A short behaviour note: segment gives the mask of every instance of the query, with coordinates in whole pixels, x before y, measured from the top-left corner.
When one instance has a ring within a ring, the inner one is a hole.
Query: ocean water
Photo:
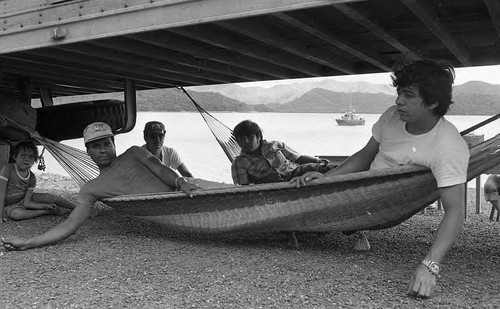
[[[326,155],[349,156],[363,147],[371,136],[371,128],[380,115],[372,114],[361,114],[366,120],[365,126],[337,126],[335,119],[341,116],[340,114],[319,113],[226,113],[212,113],[213,116],[231,129],[242,120],[249,119],[258,123],[263,130],[264,138],[268,140],[281,140],[301,154],[316,155]],[[164,123],[167,131],[165,140],[165,144],[176,149],[187,166],[195,177],[223,182],[232,183],[230,167],[230,163],[201,116],[197,113],[147,112],[139,112],[135,129],[128,133],[117,135],[116,140],[117,154],[121,154],[131,146],[144,144],[143,135],[143,129],[146,122],[156,120]],[[488,116],[446,116],[460,131],[468,128],[490,117]],[[68,175],[52,156],[46,152],[44,156],[47,167],[45,173]],[[488,125],[476,130],[474,134],[484,134],[486,139],[500,133],[500,121],[498,120]],[[84,150],[83,138],[61,142],[68,145]],[[34,167],[33,172],[42,173]],[[469,186],[474,186],[476,182],[472,181]]]

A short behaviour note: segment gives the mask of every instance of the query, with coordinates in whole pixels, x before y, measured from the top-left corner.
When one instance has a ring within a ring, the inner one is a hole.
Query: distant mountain
[[[395,93],[394,88],[389,84],[385,85],[366,83],[368,82],[341,82],[330,80],[319,80],[313,79],[310,81],[291,81],[287,84],[273,86],[268,88],[264,87],[243,87],[235,84],[231,84],[208,86],[193,87],[190,89],[200,92],[217,92],[223,95],[248,104],[280,104],[292,101],[302,96],[313,89],[319,88],[337,92],[353,93],[358,92],[377,94],[380,93],[390,95]]]
[[[479,81],[471,81],[460,85],[454,86],[454,91],[453,89],[454,96],[465,94],[474,94],[487,95],[500,96],[500,85],[496,85],[483,82]]]
[[[488,115],[494,115],[500,113],[500,86],[478,81],[471,81],[460,85],[454,86],[453,93],[453,98],[454,104],[451,105],[449,114]]]
[[[306,112],[319,113],[323,112],[338,113],[345,112],[349,107],[349,101],[351,98],[353,107],[360,113],[381,113],[390,106],[394,102],[396,97],[380,93],[375,94],[355,92],[350,94],[342,92],[335,92],[319,88],[317,88],[308,92],[296,99],[284,104],[267,106],[279,112],[295,112],[308,113]]]
[[[140,91],[137,96],[137,105],[138,111],[197,111],[194,105],[188,97],[182,92],[176,89],[160,89],[156,90]],[[259,112],[268,112],[273,111],[262,105],[249,105],[213,92],[197,92],[190,90],[187,91],[193,99],[204,109],[208,111],[223,111],[246,112],[258,111]]]
[[[334,92],[318,88],[311,91],[294,100],[287,103],[267,105],[269,108],[279,112],[321,113],[322,112],[341,113],[347,110],[349,106],[349,93]],[[500,113],[500,96],[487,94],[467,93],[463,91],[453,97],[454,103],[450,107],[449,114],[468,115],[492,115]],[[377,114],[381,113],[391,105],[395,103],[396,97],[395,95],[360,93],[351,93],[352,105],[358,113]]]
[[[458,94],[453,97],[454,104],[451,105],[450,109],[449,114],[472,115],[495,115],[500,113],[500,96],[495,95],[481,94]]]

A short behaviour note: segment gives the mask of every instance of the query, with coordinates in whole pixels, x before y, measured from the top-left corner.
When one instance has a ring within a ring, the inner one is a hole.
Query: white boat
[[[351,126],[364,125],[365,123],[365,119],[356,114],[354,108],[352,107],[352,103],[351,94],[349,94],[349,110],[342,116],[341,117],[336,119],[337,124],[340,126]]]
[[[364,125],[365,123],[365,119],[361,117],[354,113],[355,111],[354,109],[350,108],[341,118],[337,118],[336,121],[339,126],[349,126]]]

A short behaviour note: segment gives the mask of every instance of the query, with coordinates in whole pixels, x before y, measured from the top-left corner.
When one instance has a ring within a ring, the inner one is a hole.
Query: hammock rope
[[[26,127],[7,117],[3,118],[12,125],[30,134],[30,136],[46,148],[49,152],[63,168],[75,181],[80,187],[90,180],[96,178],[99,174],[99,170],[96,164],[88,155],[85,151],[57,142],[41,136],[38,132]]]
[[[241,149],[236,140],[233,134],[233,131],[220,121],[213,116],[207,111],[201,107],[183,87],[176,87],[176,88],[184,92],[184,93],[191,101],[197,109],[200,114],[211,131],[217,141],[230,161],[233,162],[234,158],[240,154]]]

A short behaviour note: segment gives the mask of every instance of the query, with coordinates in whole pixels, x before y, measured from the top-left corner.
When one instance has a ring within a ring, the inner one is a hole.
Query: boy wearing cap
[[[63,240],[75,233],[88,217],[95,202],[102,199],[127,194],[138,194],[164,192],[172,191],[176,188],[191,196],[191,192],[199,187],[188,182],[184,177],[180,177],[171,169],[162,164],[158,159],[149,152],[141,147],[133,146],[117,157],[112,130],[106,123],[96,122],[87,126],[83,132],[85,145],[89,155],[101,171],[98,177],[86,183],[79,192],[77,206],[66,220],[43,234],[27,239],[16,237],[2,238],[3,246],[8,250],[22,250],[51,244]]]
[[[163,145],[166,132],[164,124],[158,121],[151,121],[146,124],[144,130],[144,139],[146,144],[141,147],[145,149],[155,156],[166,166],[174,170],[177,170],[182,176],[187,177],[194,177],[190,172],[186,166],[182,161],[178,153],[173,148],[169,147]]]

